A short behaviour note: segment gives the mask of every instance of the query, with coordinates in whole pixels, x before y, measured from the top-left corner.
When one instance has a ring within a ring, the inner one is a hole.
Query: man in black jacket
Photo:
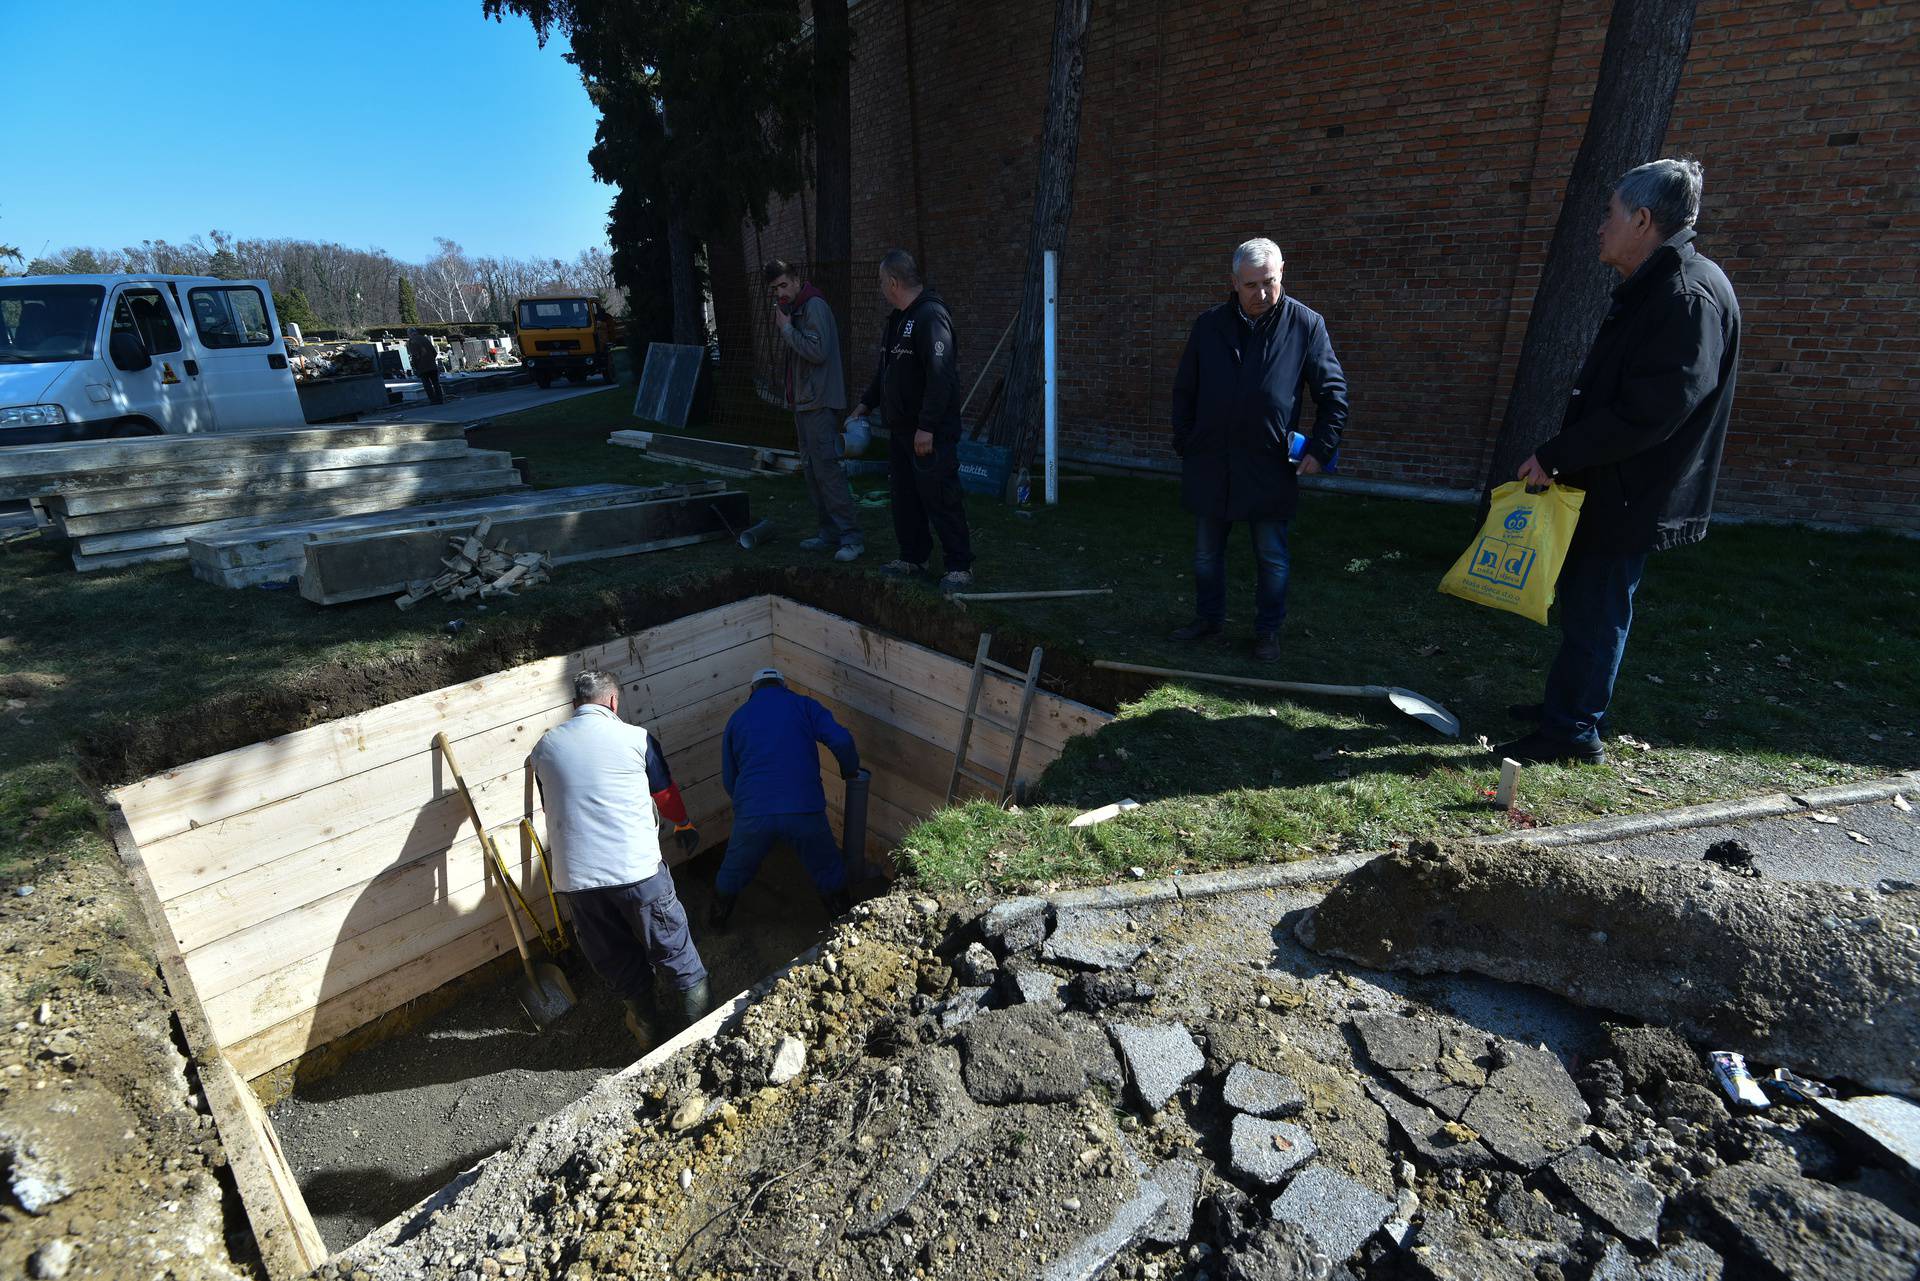
[[[958,456],[960,429],[957,353],[950,312],[937,292],[925,286],[913,257],[899,248],[887,253],[879,263],[880,290],[893,309],[884,328],[878,369],[851,417],[863,417],[878,406],[889,433],[890,503],[901,556],[881,567],[883,573],[900,576],[924,574],[936,534],[942,549],[944,575],[939,583],[945,592],[962,591],[972,585],[970,536],[963,503]]]
[[[1179,365],[1172,398],[1173,443],[1182,460],[1182,501],[1196,521],[1195,620],[1171,634],[1184,643],[1219,635],[1224,629],[1226,597],[1225,540],[1233,522],[1248,523],[1259,568],[1254,626],[1256,658],[1278,660],[1289,573],[1287,529],[1297,503],[1297,475],[1320,472],[1337,450],[1348,415],[1346,382],[1321,316],[1281,291],[1283,260],[1277,245],[1263,237],[1240,244],[1231,261],[1232,296],[1197,319]],[[1307,390],[1316,404],[1315,432],[1297,457],[1290,448]]]
[[[1632,602],[1649,553],[1698,542],[1705,536],[1734,393],[1740,322],[1738,302],[1724,272],[1692,247],[1702,188],[1702,167],[1692,160],[1663,159],[1637,167],[1619,179],[1598,232],[1600,260],[1622,277],[1578,379],[1560,430],[1520,466],[1517,477],[1533,486],[1559,482],[1587,491],[1574,538],[1556,587],[1563,638],[1540,704],[1515,706],[1515,715],[1538,721],[1538,730],[1495,750],[1524,764],[1604,760],[1601,732],[1632,621]]]

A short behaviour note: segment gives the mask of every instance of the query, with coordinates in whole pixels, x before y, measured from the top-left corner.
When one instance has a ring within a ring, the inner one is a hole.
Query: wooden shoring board
[[[147,508],[251,496],[282,495],[411,480],[463,469],[461,465],[498,451],[468,449],[415,459],[382,458],[362,464],[323,469],[283,470],[264,475],[250,469],[230,480],[211,475],[196,476],[192,481],[116,489],[80,489],[64,492],[47,503],[65,519],[131,508]]]
[[[824,702],[853,709],[924,742],[950,765],[964,715],[960,709],[875,673],[776,637],[774,645],[775,665],[783,671],[792,670],[795,678]],[[997,727],[978,723],[970,742],[969,759],[978,764],[1004,763],[1010,753],[1011,737]],[[1036,753],[1057,754],[1053,748],[1028,740]],[[939,789],[944,797],[944,781]]]
[[[186,526],[246,517],[277,520],[287,511],[337,515],[396,508],[423,501],[466,493],[482,477],[497,481],[503,472],[518,478],[508,452],[471,450],[463,456],[420,467],[412,475],[388,475],[385,468],[356,468],[351,471],[366,474],[355,484],[276,492],[246,492],[224,496],[191,496],[183,501],[139,503],[82,515],[67,515],[60,522],[66,535],[75,538]]]
[[[163,455],[125,465],[109,465],[90,459],[42,473],[0,478],[0,497],[42,498],[100,491],[119,491],[202,482],[232,486],[253,477],[282,477],[317,471],[460,456],[468,447],[463,439],[444,439],[326,450],[260,451],[240,455],[186,452]]]
[[[174,928],[175,941],[189,953],[356,883],[443,853],[468,823],[467,811],[438,755],[430,749],[376,771],[324,784],[292,798],[153,844],[154,862],[168,877],[160,889]],[[524,761],[542,732],[572,715],[570,703],[460,741],[455,748],[484,815],[523,814],[528,804]],[[675,773],[694,781],[695,745],[717,740],[734,697],[715,698],[707,691],[699,701],[663,714],[634,717],[659,735]],[[746,645],[678,670],[725,663],[738,667],[744,680],[765,661],[763,646]]]
[[[285,1064],[513,950],[512,934],[502,917],[314,1007],[299,1010],[274,1025],[225,1048],[226,1055],[249,1081]],[[679,864],[678,852],[669,852],[668,864]]]
[[[773,597],[774,631],[783,641],[804,646],[942,702],[957,711],[964,708],[971,671],[969,663],[782,597]],[[1094,732],[1113,718],[1108,713],[1043,690],[1036,692],[1027,731],[1028,741],[1058,750],[1072,737]],[[990,679],[983,684],[980,708],[1002,720],[1013,722],[1019,713],[1019,683]]]
[[[281,1150],[270,1121],[245,1083],[248,1076],[221,1052],[179,951],[171,944],[163,910],[147,877],[132,835],[118,807],[108,807],[111,836],[141,908],[159,960],[159,968],[178,1019],[188,1052],[215,1126],[269,1281],[286,1281],[309,1274],[326,1260],[328,1252]]]
[[[520,718],[523,712],[571,703],[571,677],[589,667],[610,671],[624,682],[635,682],[717,650],[771,635],[768,597],[758,595],[570,654],[541,660],[192,762],[116,790],[113,797],[125,808],[132,833],[142,845],[308,790],[317,779],[363,773],[416,753],[439,730],[455,741]]]
[[[331,893],[310,897],[311,887],[288,894],[305,900],[293,908],[186,953],[186,960],[213,1017],[224,994],[251,986],[264,989],[280,1003],[292,998],[279,977],[290,967],[337,955],[348,946],[364,954],[373,944],[363,941],[404,916],[427,920],[422,912],[487,879],[486,857],[463,812],[459,819],[463,833],[444,847],[341,887]],[[545,887],[519,825],[522,797],[530,789],[523,783],[510,806],[492,805],[476,794],[490,831],[521,885]],[[719,734],[715,734],[686,755],[694,768],[675,771],[690,812],[710,813],[727,805],[719,780]],[[417,943],[404,931],[389,941],[387,956],[402,956]],[[212,1019],[224,1043],[238,1037],[219,1017]],[[467,904],[483,918],[491,915],[496,905]],[[545,838],[544,813],[535,807],[535,830]]]
[[[270,522],[388,510],[415,500],[436,501],[501,493],[522,488],[523,482],[510,464],[451,472],[416,485],[376,490],[326,490],[287,496],[295,501],[274,504],[258,512],[208,515],[206,519],[184,519],[149,528],[131,528],[70,535],[77,549],[90,556],[168,548],[186,556],[188,540],[209,533],[236,530]],[[112,519],[105,516],[81,518],[90,521]],[[204,510],[214,512],[214,504]]]

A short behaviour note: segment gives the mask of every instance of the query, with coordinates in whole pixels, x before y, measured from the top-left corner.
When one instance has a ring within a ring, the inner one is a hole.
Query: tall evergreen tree
[[[403,274],[398,279],[398,314],[400,323],[411,326],[420,324],[416,294],[411,280]]]

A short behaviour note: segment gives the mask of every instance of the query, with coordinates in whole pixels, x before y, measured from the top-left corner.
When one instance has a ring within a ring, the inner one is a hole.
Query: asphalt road
[[[1764,878],[1811,881],[1872,889],[1884,878],[1920,883],[1920,798],[1907,797],[1916,809],[1904,812],[1888,801],[1812,811],[1838,820],[1832,823],[1818,822],[1807,813],[1678,831],[1577,847],[1584,850],[1603,850],[1667,862],[1698,861],[1709,847],[1725,839],[1738,839],[1752,851],[1754,862]],[[1851,837],[1850,831],[1866,839],[1865,845]]]
[[[492,419],[606,389],[609,384],[597,379],[582,385],[561,384],[547,390],[531,385],[464,396],[450,395],[444,405],[434,406],[424,401],[410,402],[376,415],[364,415],[359,421],[366,423],[407,421],[462,422],[483,418]],[[449,381],[445,385],[450,394],[458,387],[458,383]]]

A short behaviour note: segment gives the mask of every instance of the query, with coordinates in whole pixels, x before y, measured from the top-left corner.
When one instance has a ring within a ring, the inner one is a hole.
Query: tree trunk
[[[672,293],[672,331],[674,344],[702,345],[704,331],[696,257],[697,247],[676,199],[670,197],[667,221]]]
[[[1574,164],[1535,297],[1515,377],[1483,490],[1514,479],[1520,464],[1559,429],[1579,368],[1608,306],[1614,277],[1596,258],[1595,235],[1615,183],[1627,170],[1657,157],[1668,126],[1674,97],[1690,47],[1697,0],[1615,0],[1587,125]]]
[[[852,291],[851,148],[848,0],[814,0],[815,114],[815,250],[812,277],[843,327],[851,324]],[[840,345],[843,375],[850,384],[851,343],[844,338]]]
[[[1091,0],[1057,0],[1046,116],[1020,307],[1014,331],[1010,366],[999,410],[989,430],[990,441],[1011,448],[1016,467],[1030,461],[1041,432],[1039,407],[1042,379],[1043,251],[1064,249],[1071,213]]]

